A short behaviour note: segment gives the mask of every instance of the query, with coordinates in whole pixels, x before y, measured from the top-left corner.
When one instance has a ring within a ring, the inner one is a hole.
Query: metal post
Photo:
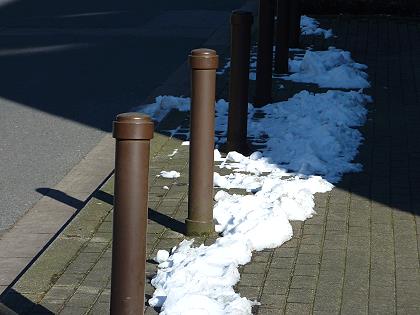
[[[278,74],[288,73],[288,63],[289,41],[289,36],[290,20],[289,16],[290,8],[290,0],[277,0],[277,13],[276,46],[275,55],[274,72]]]
[[[247,135],[248,96],[249,72],[250,51],[251,41],[251,28],[253,20],[252,12],[236,10],[231,14],[231,62],[229,94],[229,114],[228,119],[227,142],[223,149],[227,151],[236,151],[245,154],[248,150],[246,139]]]
[[[259,25],[258,42],[257,59],[256,82],[256,93],[254,101],[256,107],[260,107],[271,102],[272,78],[273,41],[274,29],[274,0],[259,0]]]
[[[215,97],[216,70],[218,66],[218,56],[214,50],[206,49],[205,48],[192,50],[189,59],[191,67],[191,97],[190,130],[189,177],[188,208],[188,217],[186,220],[186,235],[207,235],[214,232],[213,213],[213,178],[214,148],[214,131]]]
[[[137,113],[125,113],[117,116],[113,124],[113,136],[116,140],[115,178],[112,259],[111,294],[111,315],[144,314],[144,296],[145,272],[147,213],[149,160],[150,140],[153,136],[154,124],[148,116]]]
[[[300,22],[301,18],[299,0],[290,0],[290,31],[289,46],[292,48],[299,48],[300,44],[299,45],[300,31]]]

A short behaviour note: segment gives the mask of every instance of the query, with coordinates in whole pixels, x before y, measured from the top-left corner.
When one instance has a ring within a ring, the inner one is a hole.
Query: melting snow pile
[[[188,111],[190,107],[190,98],[183,98],[171,96],[159,96],[155,98],[155,103],[150,104],[136,107],[132,111],[138,111],[147,115],[151,116],[154,120],[159,121],[163,119],[168,112],[172,109],[177,109],[181,111]]]
[[[364,105],[370,98],[359,92],[330,91],[320,94],[312,94],[304,90],[287,101],[268,105],[258,110],[266,115],[263,119],[256,120],[251,117],[257,110],[250,105],[249,133],[254,137],[268,136],[264,155],[258,151],[247,157],[232,151],[223,159],[216,150],[214,160],[221,161],[220,168],[227,168],[233,170],[231,174],[223,176],[215,173],[215,186],[226,189],[235,188],[244,188],[250,193],[246,196],[231,194],[223,190],[219,191],[215,197],[214,217],[216,222],[216,231],[223,235],[214,245],[193,247],[193,241],[184,241],[172,250],[167,259],[156,259],[160,262],[158,273],[151,283],[157,288],[153,296],[149,301],[149,305],[161,307],[162,314],[251,314],[251,308],[254,303],[234,292],[233,287],[239,280],[238,266],[250,262],[252,251],[278,247],[292,237],[292,229],[289,220],[304,220],[314,215],[314,206],[313,195],[318,192],[327,192],[334,186],[321,177],[308,174],[321,174],[331,181],[337,181],[343,172],[360,170],[360,165],[351,163],[362,139],[361,133],[352,127],[361,126],[365,120],[366,112]],[[220,134],[225,128],[228,102],[220,101],[216,104],[217,115],[216,124]],[[185,101],[173,99],[175,105]]]
[[[264,155],[277,164],[292,171],[302,174],[314,174],[321,175],[331,182],[337,182],[343,173],[360,170],[362,166],[350,162],[357,153],[357,149],[362,140],[362,135],[355,127],[364,125],[367,112],[364,105],[372,99],[360,92],[352,91],[347,92],[339,91],[329,91],[325,93],[315,94],[303,91],[291,97],[288,101],[270,104],[260,110],[266,114],[264,118],[259,121],[251,119],[248,124],[251,135],[257,139],[268,135]]]
[[[332,37],[333,34],[331,29],[326,30],[319,27],[320,23],[316,20],[313,18],[309,17],[305,15],[303,15],[302,14],[300,23],[301,33],[304,35],[323,35],[325,39]]]
[[[364,124],[367,112],[364,105],[372,99],[359,91],[335,91],[331,90],[324,93],[314,94],[304,90],[286,101],[270,104],[259,109],[255,109],[250,103],[248,107],[248,137],[253,138],[257,141],[262,138],[267,138],[265,142],[264,156],[274,163],[289,171],[307,175],[314,174],[321,175],[331,182],[337,182],[343,173],[361,170],[360,164],[351,163],[362,140],[361,132],[354,128]],[[226,135],[229,103],[224,100],[219,100],[216,104],[216,141],[221,143],[226,141]],[[189,98],[185,98],[169,96],[159,96],[152,105],[153,109],[163,103],[165,107],[185,110],[188,108],[178,105],[190,102]],[[264,114],[264,119],[256,119],[252,117],[257,113]],[[264,169],[266,165],[259,165]],[[248,168],[245,172],[252,172]]]
[[[293,60],[289,60],[289,71],[294,74],[280,77],[283,79],[298,82],[313,83],[325,88],[341,88],[352,89],[367,88],[371,86],[367,80],[368,75],[364,71],[368,66],[353,61],[350,52],[331,47],[326,51],[311,51],[307,50],[303,57],[297,55]]]
[[[270,104],[261,108],[248,107],[248,137],[257,145],[264,139],[264,152],[255,152],[248,157],[232,151],[224,159],[216,149],[214,159],[219,163],[219,167],[232,170],[229,175],[214,174],[214,185],[220,189],[215,196],[214,217],[217,231],[223,236],[210,246],[193,247],[193,241],[183,241],[169,252],[162,250],[158,251],[156,261],[159,265],[158,272],[151,283],[156,289],[148,304],[154,307],[160,307],[163,315],[206,314],[251,314],[251,308],[255,303],[234,292],[233,287],[241,278],[237,267],[251,261],[252,251],[278,247],[291,238],[293,233],[289,220],[304,220],[314,215],[314,194],[329,191],[345,172],[359,171],[362,166],[351,162],[357,153],[358,147],[363,139],[361,134],[356,128],[365,122],[367,112],[364,105],[372,100],[361,91],[332,91],[316,94],[302,91],[286,101]],[[358,89],[370,86],[365,72],[366,66],[353,62],[350,53],[332,47],[324,52],[308,52],[288,62],[293,74],[282,78],[295,81],[316,83],[322,87]],[[172,109],[189,111],[190,99],[170,96],[159,96],[154,103],[138,109],[159,120]],[[216,104],[216,140],[220,143],[226,141],[228,103],[220,99]],[[331,31],[321,30],[315,20],[302,16],[302,33],[307,34],[322,34],[326,37],[331,36]],[[246,196],[229,193],[230,188],[240,188],[247,192]],[[162,171],[160,176],[171,178],[178,177],[180,173]],[[169,157],[176,155],[175,150]]]

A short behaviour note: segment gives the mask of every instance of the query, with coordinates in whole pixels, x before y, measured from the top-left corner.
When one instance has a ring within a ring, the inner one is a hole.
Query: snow
[[[178,151],[177,147],[175,150],[174,148],[174,150],[170,155],[169,153],[168,157],[173,157]]]
[[[227,70],[228,69],[230,68],[231,63],[230,58],[228,58],[226,63],[223,67],[223,68],[216,72],[216,74],[220,75],[224,74]]]
[[[372,99],[359,91],[350,91],[346,92],[329,90],[325,93],[311,93],[303,90],[286,101],[270,104],[261,109],[265,116],[261,121],[250,119],[248,123],[249,136],[259,139],[264,136],[268,137],[264,156],[287,170],[306,175],[316,174],[321,175],[331,182],[337,182],[345,172],[360,171],[361,165],[351,162],[357,153],[357,149],[363,139],[361,133],[353,127],[362,126],[366,119],[367,112],[364,105]]]
[[[333,36],[332,30],[330,29],[326,30],[319,27],[320,23],[316,20],[313,18],[309,17],[305,15],[303,15],[302,14],[300,23],[301,33],[304,35],[323,35],[325,39],[329,38]]]
[[[161,171],[159,175],[158,176],[165,178],[176,178],[180,177],[180,173],[176,171],[172,171],[174,170],[170,171]]]
[[[249,262],[253,251],[279,247],[293,236],[290,220],[304,220],[314,215],[314,194],[327,192],[333,188],[332,182],[338,181],[344,172],[360,170],[361,166],[351,162],[362,139],[360,132],[354,128],[363,124],[366,118],[366,110],[363,106],[371,99],[360,91],[332,91],[316,94],[303,91],[286,101],[270,104],[258,110],[249,105],[249,136],[256,139],[267,138],[266,147],[263,152],[255,152],[249,156],[230,151],[225,158],[215,149],[214,157],[220,168],[230,169],[231,173],[223,176],[215,172],[214,185],[222,189],[215,196],[214,216],[216,231],[222,235],[213,245],[193,247],[193,241],[184,241],[172,250],[168,259],[160,263],[158,272],[152,283],[156,290],[149,302],[150,306],[160,307],[163,314],[250,314],[253,303],[234,292],[233,286],[241,279],[237,267]],[[216,104],[216,129],[223,140],[226,127],[228,102],[220,99]],[[248,191],[248,195],[229,194],[230,188],[240,188]],[[266,116],[262,119],[254,120],[253,116],[258,111]]]
[[[334,47],[330,47],[325,51],[320,51],[302,50],[297,52],[293,59],[289,59],[289,69],[290,75],[280,75],[273,74],[273,78],[287,80],[304,83],[313,83],[324,88],[337,88],[352,89],[369,88],[370,84],[367,79],[368,75],[364,71],[368,66],[355,62],[351,57],[351,53]],[[256,80],[256,64],[252,63],[250,67],[249,80]]]
[[[329,47],[327,51],[313,51],[307,50],[303,57],[299,55],[292,60],[289,60],[289,71],[293,74],[280,77],[283,79],[298,82],[313,83],[325,88],[334,88],[357,89],[371,87],[367,79],[368,75],[363,71],[367,66],[353,61],[350,52],[341,50],[334,47]]]
[[[156,253],[155,261],[160,264],[161,263],[162,263],[168,260],[169,256],[169,252],[165,250],[158,250],[157,255]]]
[[[209,246],[202,245],[198,247],[192,247],[193,240],[185,240],[172,250],[171,254],[167,260],[159,264],[159,271],[157,276],[151,280],[152,285],[157,288],[149,302],[152,306],[162,307],[161,314],[169,314],[173,315],[182,314],[247,314],[254,303],[245,298],[241,298],[233,289],[233,285],[239,281],[240,276],[237,268],[239,264],[245,264],[251,260],[251,249],[247,244],[228,237],[218,238],[213,245]]]
[[[155,98],[155,102],[150,104],[140,106],[133,108],[133,111],[138,111],[142,113],[150,116],[157,121],[161,121],[165,116],[172,109],[177,109],[181,111],[188,111],[190,107],[190,98],[181,98],[173,96],[163,95],[165,96],[159,96]]]
[[[248,137],[253,144],[265,145],[261,150],[245,156],[237,152],[229,152],[224,158],[217,148],[214,152],[214,159],[223,174],[230,169],[230,174],[222,175],[217,170],[214,174],[214,185],[218,190],[215,196],[214,217],[216,231],[222,236],[209,246],[202,244],[196,247],[193,240],[184,240],[170,251],[158,250],[155,260],[158,264],[158,272],[151,282],[156,289],[148,303],[153,307],[160,307],[162,315],[193,314],[251,314],[251,307],[258,303],[240,296],[233,288],[240,279],[238,267],[251,261],[252,252],[280,246],[294,235],[290,220],[306,220],[314,215],[314,194],[329,192],[346,172],[360,171],[362,166],[352,162],[363,139],[357,128],[365,123],[367,112],[365,105],[372,99],[363,93],[363,88],[369,87],[365,66],[353,61],[349,52],[331,47],[325,52],[306,51],[288,62],[293,74],[282,78],[299,82],[315,83],[322,87],[352,89],[359,89],[352,91],[330,90],[324,93],[313,93],[302,91],[285,101],[268,104],[260,109],[248,104]],[[189,111],[190,98],[159,96],[152,105],[143,107],[152,115],[163,118],[162,113],[175,109]],[[223,143],[226,139],[228,104],[225,100],[220,100],[215,104],[216,116],[216,143]],[[317,21],[302,17],[302,31],[330,36],[330,30],[321,30]],[[171,178],[178,177],[180,173],[162,171],[160,176]],[[244,194],[233,194],[230,189],[242,189]],[[182,145],[190,145],[186,140]]]

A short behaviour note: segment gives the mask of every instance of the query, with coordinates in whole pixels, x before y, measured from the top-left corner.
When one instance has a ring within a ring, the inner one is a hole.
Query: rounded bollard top
[[[231,16],[231,24],[246,24],[251,25],[253,22],[253,15],[251,12],[243,10],[233,10]]]
[[[196,49],[192,50],[189,56],[189,61],[192,69],[210,70],[214,70],[218,68],[218,56],[216,52],[216,51],[210,49],[202,48],[198,48],[200,49]]]
[[[149,140],[153,138],[154,124],[151,118],[147,115],[135,112],[130,112],[128,113],[124,113],[117,115],[116,119],[113,123],[113,137],[119,140]]]

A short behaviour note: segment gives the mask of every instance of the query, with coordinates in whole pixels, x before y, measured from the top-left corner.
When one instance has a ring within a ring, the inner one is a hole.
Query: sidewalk
[[[415,190],[420,182],[420,145],[418,121],[420,117],[420,108],[416,105],[420,100],[420,66],[415,62],[420,56],[420,20],[385,17],[326,17],[319,20],[325,28],[332,27],[337,38],[324,41],[313,37],[305,37],[305,46],[312,44],[318,51],[332,45],[350,51],[356,61],[367,64],[372,87],[365,92],[373,96],[374,102],[369,105],[369,120],[362,130],[366,139],[357,159],[364,167],[363,172],[345,175],[342,181],[329,193],[316,195],[316,216],[304,222],[293,222],[294,238],[279,248],[255,253],[251,263],[241,268],[241,280],[236,287],[242,296],[262,302],[253,311],[258,314],[420,314],[420,282],[419,263],[420,241],[420,200]],[[89,202],[43,254],[2,299],[3,303],[18,314],[105,314],[109,313],[113,177],[96,191]],[[188,116],[173,110],[159,126],[152,142],[150,179],[147,278],[151,280],[157,268],[152,259],[157,249],[170,249],[183,239],[183,222],[187,215],[188,146],[182,146],[182,134],[167,138],[165,131],[181,125],[181,130],[188,128]],[[322,91],[311,85],[282,82],[288,89],[277,90],[275,99],[284,99],[303,89]],[[176,81],[179,95],[188,93],[188,79],[181,70]],[[174,180],[155,177],[162,170],[177,170],[182,176]],[[218,77],[218,98],[226,98],[227,85],[226,77]],[[149,283],[146,288],[146,298],[151,296],[153,289]],[[207,238],[196,241],[210,244],[215,239]],[[156,314],[156,310],[149,307],[145,314]],[[174,89],[165,91],[163,85],[161,93],[172,93]],[[179,150],[172,158],[168,157],[175,149]]]

